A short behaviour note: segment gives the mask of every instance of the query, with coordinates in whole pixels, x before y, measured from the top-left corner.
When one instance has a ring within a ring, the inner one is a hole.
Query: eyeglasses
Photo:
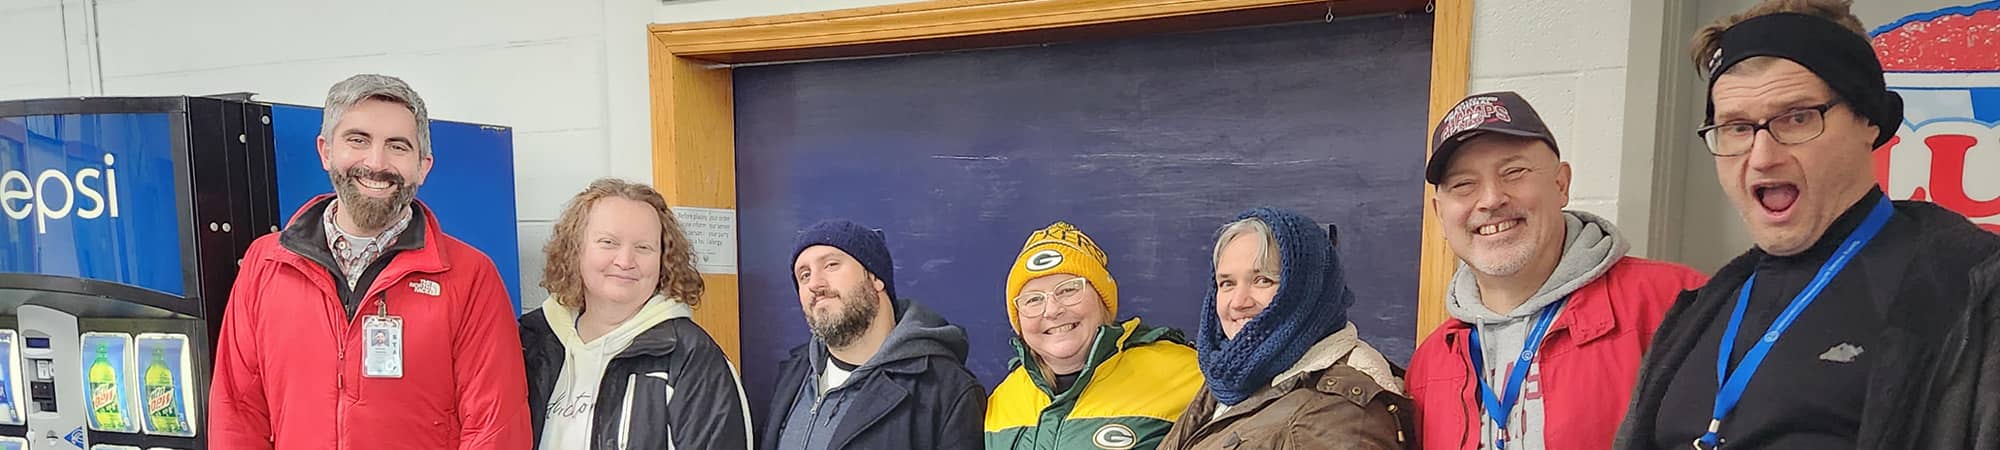
[[[1082,298],[1079,293],[1089,287],[1087,279],[1078,277],[1058,283],[1052,291],[1028,291],[1022,293],[1013,299],[1021,318],[1038,318],[1044,315],[1052,303],[1064,307],[1073,306],[1081,302]]]
[[[1760,123],[1738,121],[1706,126],[1696,130],[1697,135],[1702,137],[1711,155],[1722,157],[1740,156],[1747,154],[1753,145],[1759,131],[1768,130],[1775,142],[1787,145],[1801,144],[1812,141],[1823,134],[1825,126],[1824,114],[1833,107],[1840,104],[1840,99],[1823,104],[1791,110]]]

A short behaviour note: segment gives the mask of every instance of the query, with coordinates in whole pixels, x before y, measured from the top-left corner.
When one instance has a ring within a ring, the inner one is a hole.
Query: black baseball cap
[[[1499,91],[1468,96],[1451,109],[1437,125],[1433,142],[1434,148],[1427,165],[1425,180],[1434,186],[1440,183],[1448,164],[1457,148],[1466,141],[1486,133],[1494,133],[1542,140],[1560,155],[1555,139],[1533,107],[1518,94],[1510,91]]]

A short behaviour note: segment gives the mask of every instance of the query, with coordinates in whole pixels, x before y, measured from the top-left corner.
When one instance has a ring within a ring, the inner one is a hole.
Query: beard
[[[1480,256],[1464,258],[1466,262],[1477,271],[1490,276],[1503,277],[1515,275],[1525,268],[1533,260],[1534,252],[1540,245],[1536,238],[1522,237],[1514,242],[1508,243],[1504,247],[1486,249]]]
[[[1460,254],[1461,259],[1478,272],[1489,276],[1506,277],[1517,274],[1533,261],[1536,251],[1541,248],[1545,238],[1535,230],[1527,227],[1531,225],[1545,225],[1540,223],[1526,211],[1516,210],[1494,212],[1478,218],[1474,223],[1486,222],[1501,218],[1523,220],[1516,227],[1520,232],[1514,234],[1509,240],[1501,242],[1479,242],[1472,244],[1479,251]],[[1476,241],[1480,239],[1476,234],[1472,237]]]
[[[874,317],[879,312],[878,297],[869,287],[869,281],[864,278],[859,284],[844,290],[824,289],[813,294],[822,297],[833,294],[840,303],[839,308],[823,316],[817,315],[811,307],[805,308],[805,315],[811,333],[831,347],[844,347],[852,343],[865,333]]]
[[[342,207],[358,227],[376,230],[387,228],[391,222],[399,218],[401,211],[414,199],[415,187],[407,183],[404,177],[389,171],[370,171],[358,165],[343,171],[329,171],[329,176]],[[394,189],[390,198],[373,198],[360,193],[359,180],[367,180],[383,183],[391,183]]]

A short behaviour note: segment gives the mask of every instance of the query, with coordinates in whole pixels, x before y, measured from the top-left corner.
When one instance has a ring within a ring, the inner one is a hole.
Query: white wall
[[[1503,90],[1517,91],[1534,107],[1555,134],[1563,159],[1572,165],[1571,208],[1615,219],[1626,196],[1644,195],[1621,187],[1621,164],[1625,157],[1622,141],[1625,116],[1626,78],[1631,6],[1622,2],[1563,0],[1474,0],[1469,93]]]
[[[0,99],[11,98],[62,96],[71,94],[72,85],[67,67],[70,62],[69,46],[66,41],[63,5],[55,0],[0,0],[0,42],[8,43],[7,64],[0,64]]]
[[[546,295],[539,289],[541,250],[562,201],[596,177],[617,176],[649,181],[651,165],[644,38],[654,0],[422,0],[366,0],[335,2],[232,0],[6,0],[0,2],[0,42],[9,43],[8,64],[0,64],[0,99],[98,95],[197,95],[244,91],[257,92],[257,100],[319,106],[329,85],[354,73],[375,72],[402,77],[424,96],[434,118],[514,126],[516,182],[524,304],[533,305]]]

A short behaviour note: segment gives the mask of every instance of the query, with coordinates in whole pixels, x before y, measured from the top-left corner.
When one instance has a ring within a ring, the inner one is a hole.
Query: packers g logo
[[[1050,269],[1062,263],[1064,259],[1063,255],[1059,252],[1053,249],[1045,249],[1034,254],[1029,257],[1026,263],[1025,268],[1030,271],[1038,272]]]
[[[1134,447],[1138,440],[1135,434],[1130,428],[1120,424],[1108,424],[1098,429],[1093,435],[1093,444],[1102,449],[1115,450],[1126,450]]]

